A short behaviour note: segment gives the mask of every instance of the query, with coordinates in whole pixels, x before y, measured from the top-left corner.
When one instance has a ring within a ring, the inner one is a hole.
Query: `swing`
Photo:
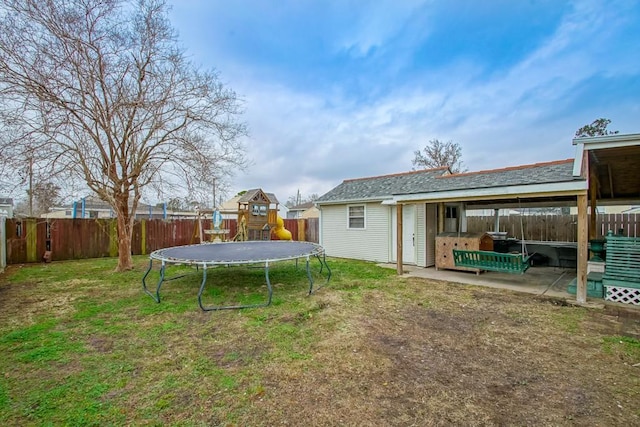
[[[456,266],[501,272],[519,274],[523,274],[530,266],[530,260],[531,256],[527,252],[526,244],[524,240],[524,231],[522,217],[522,212],[520,217],[521,233],[521,247],[522,252],[513,254],[509,253],[501,253],[490,251],[472,251],[453,249],[453,253],[454,261]],[[518,200],[520,207],[520,200]]]

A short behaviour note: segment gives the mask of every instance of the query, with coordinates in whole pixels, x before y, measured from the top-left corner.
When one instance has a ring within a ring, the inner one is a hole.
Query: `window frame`
[[[346,214],[347,216],[347,230],[366,230],[366,219],[367,213],[366,204],[351,204],[347,206]],[[362,208],[362,216],[352,216],[352,208]],[[360,227],[352,226],[352,219],[362,219],[362,226]]]

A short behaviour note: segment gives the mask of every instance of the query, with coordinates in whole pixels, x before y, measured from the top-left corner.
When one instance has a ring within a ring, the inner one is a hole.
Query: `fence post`
[[[115,219],[111,219],[109,226],[109,253],[110,257],[118,257],[118,242],[117,223],[117,219],[113,218]]]
[[[306,240],[305,235],[306,237],[306,220],[304,219],[299,219],[297,220],[298,226],[298,233],[297,240],[300,241],[304,241]]]
[[[6,229],[6,219],[3,215],[0,219],[0,273],[4,272],[4,270],[7,264],[6,257],[6,242],[7,238]]]
[[[26,242],[26,262],[37,262],[39,259],[37,252],[37,243],[38,239],[37,232],[37,223],[35,218],[25,218]]]
[[[141,255],[146,255],[146,225],[147,221],[145,219],[141,219],[140,224],[141,229],[140,233],[141,237]]]

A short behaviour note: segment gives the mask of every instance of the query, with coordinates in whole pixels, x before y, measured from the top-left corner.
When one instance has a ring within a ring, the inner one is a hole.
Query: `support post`
[[[38,254],[37,249],[38,236],[37,229],[37,220],[34,218],[27,218],[23,221],[24,227],[23,229],[26,233],[26,262],[38,262],[42,254]]]
[[[306,220],[304,219],[298,219],[297,222],[298,229],[297,238],[298,241],[306,241]]]
[[[501,231],[499,230],[500,222],[499,209],[494,209],[494,229],[493,231],[497,233],[497,232]]]
[[[0,273],[3,272],[7,265],[7,248],[6,243],[7,239],[6,226],[6,219],[4,216],[0,218]]]
[[[399,203],[396,205],[397,215],[396,214],[397,222],[397,228],[396,232],[397,248],[396,254],[397,262],[397,274],[402,276],[403,272],[403,205]]]
[[[147,232],[146,234],[147,228],[146,226],[147,222],[143,219],[141,219],[140,223],[141,233],[140,231],[141,239],[141,250],[140,254],[142,255],[146,255],[146,238]]]
[[[597,238],[597,224],[596,220],[597,196],[597,177],[594,172],[595,171],[590,171],[589,185],[590,207],[589,232],[589,240]]]
[[[109,253],[110,257],[117,257],[119,251],[118,242],[117,219],[109,219],[109,238],[110,236],[109,245]]]
[[[588,226],[587,211],[588,207],[587,198],[587,194],[577,196],[578,219],[577,235],[578,239],[577,246],[577,276],[576,299],[578,303],[582,304],[586,303],[587,289],[586,283],[587,281],[587,269],[588,247]]]
[[[444,232],[445,228],[445,205],[443,202],[439,202],[437,206],[438,206],[438,223],[437,230],[438,234]]]

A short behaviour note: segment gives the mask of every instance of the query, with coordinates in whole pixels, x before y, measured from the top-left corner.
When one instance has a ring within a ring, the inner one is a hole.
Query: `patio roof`
[[[640,178],[639,174],[640,168],[640,134],[616,134],[603,136],[584,138],[577,138],[572,141],[577,150],[576,159],[574,163],[574,176],[589,173],[592,181],[592,189],[596,192],[595,197],[599,205],[606,204],[638,204],[640,200]],[[583,153],[588,153],[588,165],[583,164]]]

